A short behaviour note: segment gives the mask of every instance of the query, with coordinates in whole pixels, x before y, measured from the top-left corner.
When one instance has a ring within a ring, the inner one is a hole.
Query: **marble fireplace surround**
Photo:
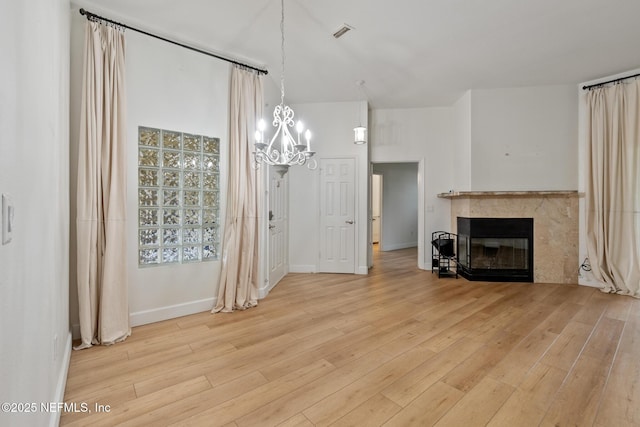
[[[451,192],[437,194],[441,198],[451,199],[451,231],[457,234],[457,217],[516,218],[534,218],[534,283],[564,283],[571,284],[578,283],[578,219],[579,193],[575,191],[469,191],[467,192]]]

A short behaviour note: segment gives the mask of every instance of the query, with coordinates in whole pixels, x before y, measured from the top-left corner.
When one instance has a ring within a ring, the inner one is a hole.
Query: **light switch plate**
[[[11,242],[13,233],[14,223],[14,207],[13,200],[11,196],[7,194],[2,194],[2,244],[5,245]]]

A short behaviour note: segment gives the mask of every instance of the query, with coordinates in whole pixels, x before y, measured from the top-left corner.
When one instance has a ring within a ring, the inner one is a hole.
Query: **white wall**
[[[128,137],[130,142],[128,154],[128,218],[137,219],[137,130],[140,125],[204,135],[221,138],[220,198],[220,223],[224,224],[227,181],[229,80],[230,64],[129,31],[127,35]],[[136,239],[132,238],[128,241],[129,267],[130,308],[133,325],[159,319],[155,314],[143,312],[155,311],[161,319],[210,309],[217,291],[221,265],[220,261],[144,268],[139,268],[137,264],[138,247]],[[127,236],[137,236],[137,222],[129,220]],[[223,236],[222,224],[219,232]],[[174,306],[183,304],[181,309]]]
[[[454,160],[454,142],[455,117],[453,108],[424,108],[422,109],[378,109],[371,112],[372,129],[370,135],[371,162],[423,162],[423,217],[417,219],[424,222],[423,236],[418,236],[419,248],[419,256],[426,269],[430,268],[430,257],[424,253],[424,246],[420,252],[420,240],[429,242],[433,231],[450,229],[450,201],[436,197],[438,193],[445,192],[452,188]],[[417,198],[422,199],[420,193]]]
[[[32,0],[25,2],[0,2],[0,49],[3,58],[0,65],[0,193],[12,194],[15,205],[15,227],[12,242],[0,247],[0,402],[62,402],[71,347],[68,313],[69,219],[69,133],[68,117],[69,99],[69,4],[67,0]],[[39,406],[34,414],[11,414],[0,411],[0,426],[37,426],[56,425],[60,414],[41,411]]]
[[[578,109],[575,85],[480,90],[471,90],[471,190],[479,191],[558,190],[575,190],[578,184],[577,167],[578,134]]]
[[[382,231],[381,250],[386,251],[414,247],[418,245],[418,190],[417,185],[418,163],[374,163],[372,172],[383,175],[382,184]]]
[[[137,136],[138,126],[146,126],[217,137],[221,140],[221,164],[220,177],[221,193],[220,218],[223,225],[226,207],[228,123],[228,96],[230,67],[228,63],[130,31],[126,35],[126,58],[128,165],[127,228],[127,251],[131,322],[133,326],[211,309],[217,292],[221,265],[219,261],[177,265],[139,268],[137,258]],[[72,13],[72,71],[74,76],[80,75],[82,56],[82,43],[77,43],[84,38],[84,18],[76,13]],[[75,112],[80,99],[81,78],[73,78],[73,92],[72,107]],[[76,151],[78,123],[78,116],[72,113],[72,149]],[[77,305],[71,309],[76,320]],[[71,174],[75,178],[75,164]],[[72,285],[75,291],[75,281]]]
[[[355,159],[356,169],[356,273],[365,275],[368,271],[367,260],[368,236],[368,144],[358,145],[353,144],[353,129],[357,124],[358,116],[362,117],[362,126],[369,127],[365,122],[367,102],[344,102],[342,103],[324,103],[291,105],[298,119],[302,120],[313,133],[311,149],[316,151],[315,159],[326,158],[350,157]],[[289,169],[289,213],[290,223],[289,234],[290,272],[317,272],[319,240],[319,170],[312,171],[304,167],[295,166]]]

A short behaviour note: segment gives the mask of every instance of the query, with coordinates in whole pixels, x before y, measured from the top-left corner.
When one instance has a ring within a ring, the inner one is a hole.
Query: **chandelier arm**
[[[281,123],[277,124],[278,128],[272,137],[267,148],[267,153],[269,153],[272,151],[279,151],[274,147],[274,143],[275,145],[279,136],[281,132],[282,124]]]
[[[317,169],[318,165],[318,164],[315,158],[312,158],[307,164],[307,168],[311,170],[313,170]]]
[[[282,126],[285,143],[283,145],[282,150],[288,152],[295,153],[296,151],[294,140],[286,125],[284,124]]]
[[[279,164],[281,159],[282,155],[278,150],[275,149],[268,153],[268,156],[267,156],[272,165],[275,164]]]
[[[254,159],[252,163],[251,161],[251,166],[253,170],[258,170],[260,167],[260,163],[261,163],[258,157],[257,153],[254,153]]]

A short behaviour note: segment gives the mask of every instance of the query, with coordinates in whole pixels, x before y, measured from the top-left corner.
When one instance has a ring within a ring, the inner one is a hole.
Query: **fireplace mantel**
[[[437,194],[437,197],[442,198],[454,199],[463,198],[504,197],[534,197],[549,196],[572,197],[580,197],[582,194],[574,190],[543,190],[541,191],[452,191],[445,193],[441,193]]]

